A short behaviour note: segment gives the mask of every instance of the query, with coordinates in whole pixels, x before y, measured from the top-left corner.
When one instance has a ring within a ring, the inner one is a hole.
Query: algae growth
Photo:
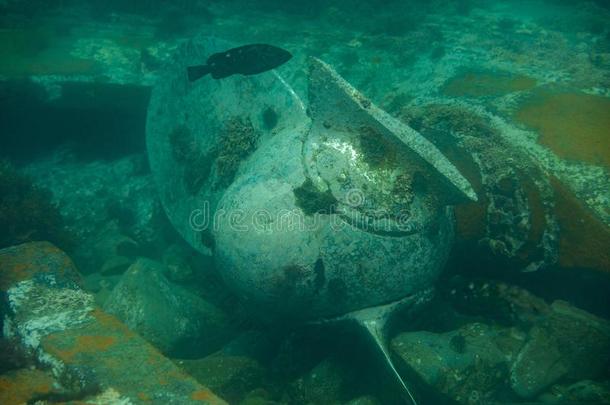
[[[318,189],[308,177],[302,185],[294,189],[294,193],[296,205],[307,215],[320,214],[332,214],[338,202],[329,189],[323,192]]]
[[[494,72],[488,71],[476,72],[468,71],[451,78],[442,89],[443,93],[449,96],[456,97],[476,97],[495,96],[532,89],[536,86],[536,80],[525,75],[513,74],[506,72]]]
[[[255,150],[260,134],[253,126],[249,118],[245,118],[233,117],[226,122],[225,126],[222,130],[218,150],[218,156],[216,162],[216,172],[217,178],[215,188],[223,188],[228,186],[233,180],[241,162],[247,158]]]

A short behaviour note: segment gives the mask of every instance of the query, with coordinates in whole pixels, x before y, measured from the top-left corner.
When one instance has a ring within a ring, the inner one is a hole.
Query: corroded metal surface
[[[3,336],[17,343],[33,358],[39,368],[46,369],[59,382],[53,387],[68,398],[86,398],[97,403],[130,404],[149,403],[188,404],[226,404],[212,392],[181,371],[178,367],[151,345],[117,319],[103,311],[95,305],[93,295],[80,288],[73,280],[79,273],[64,252],[46,242],[34,242],[0,250],[0,275],[11,282],[1,286],[8,305],[4,321]],[[12,276],[20,273],[18,279]],[[24,389],[14,385],[15,389]]]
[[[447,205],[460,200],[477,199],[469,183],[437,149],[414,130],[388,115],[341,78],[328,64],[313,58],[309,61],[309,99],[307,115],[303,104],[277,73],[269,72],[258,76],[229,78],[225,81],[202,80],[190,85],[185,79],[185,67],[223,44],[199,37],[183,47],[152,94],[147,131],[149,155],[164,206],[175,227],[197,250],[213,254],[225,281],[263,318],[318,319],[390,302],[431,287],[447,257],[453,236],[452,215]]]

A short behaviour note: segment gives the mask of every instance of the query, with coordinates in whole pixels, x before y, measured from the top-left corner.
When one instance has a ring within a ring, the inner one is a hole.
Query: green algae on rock
[[[233,117],[226,122],[221,135],[218,151],[218,156],[216,161],[217,187],[222,188],[228,186],[233,180],[236,174],[240,164],[245,159],[255,150],[260,134],[254,127],[249,118],[245,119],[237,117]]]
[[[306,179],[302,185],[293,190],[297,207],[299,207],[306,215],[321,214],[329,214],[333,213],[338,203],[337,199],[333,195],[330,190],[322,192],[316,188],[316,187],[310,179]]]
[[[218,308],[184,287],[171,283],[164,274],[169,270],[162,264],[148,259],[140,258],[128,269],[111,293],[104,305],[106,311],[116,316],[158,348],[164,353],[180,357],[190,357],[207,354],[217,349],[226,338],[231,337],[234,331],[227,315]]]
[[[0,161],[0,230],[0,248],[25,242],[37,240],[49,240],[66,248],[71,244],[71,235],[65,228],[63,219],[58,209],[52,202],[52,194],[47,190],[34,184],[33,180],[17,171],[12,165],[4,161]]]

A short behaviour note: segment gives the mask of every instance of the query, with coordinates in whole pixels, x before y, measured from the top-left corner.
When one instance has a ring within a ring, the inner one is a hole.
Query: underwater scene
[[[0,404],[116,404],[347,405],[610,404],[610,2],[606,0],[291,0],[0,0]]]

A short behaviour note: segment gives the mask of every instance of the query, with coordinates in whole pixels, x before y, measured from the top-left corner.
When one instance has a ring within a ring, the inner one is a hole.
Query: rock
[[[98,272],[105,260],[114,255],[129,257],[148,252],[153,256],[159,247],[163,245],[167,236],[168,223],[158,200],[156,191],[143,154],[136,154],[112,160],[84,163],[64,154],[58,153],[47,159],[35,161],[24,169],[39,184],[44,185],[53,192],[53,202],[59,207],[69,232],[75,236],[80,243],[72,256],[83,273]]]
[[[193,271],[188,256],[194,254],[187,249],[189,248],[181,244],[175,243],[163,251],[162,262],[167,266],[166,277],[171,281],[181,283],[187,282],[193,279]]]
[[[49,373],[34,369],[21,369],[0,375],[0,403],[7,405],[18,405],[28,403],[35,399],[59,391],[53,386],[57,383],[51,374]]]
[[[507,356],[511,390],[521,398],[534,398],[553,384],[574,382],[597,377],[610,362],[610,322],[576,308],[562,301],[556,301],[551,305],[522,288],[501,282],[454,278],[442,288],[447,300],[461,312],[475,316],[489,318],[506,323],[518,325],[524,330],[521,347],[515,346],[509,350],[501,349]],[[429,367],[432,363],[424,361]]]
[[[135,241],[121,232],[116,222],[111,222],[103,226],[98,233],[89,237],[75,249],[74,254],[78,263],[87,269],[86,273],[100,272],[119,274],[122,266],[120,262],[124,262],[128,261],[133,262],[141,249]]]
[[[105,276],[98,272],[84,276],[84,286],[87,291],[94,293],[96,303],[100,306],[103,306],[105,302],[118,282],[120,281],[122,275],[115,275]]]
[[[557,404],[579,404],[586,403],[602,405],[603,404],[610,404],[610,382],[600,382],[588,380],[584,380],[568,386],[562,385],[555,385],[546,393],[542,395],[537,399],[544,403]]]
[[[72,279],[76,270],[66,254],[48,243],[33,243],[0,250],[0,271],[2,286],[8,304],[3,330],[6,338],[19,343],[40,367],[51,372],[52,379],[36,372],[36,378],[15,374],[11,380],[0,380],[2,388],[10,387],[11,391],[0,390],[0,396],[7,392],[10,397],[22,401],[53,394],[56,387],[60,392],[54,398],[63,401],[91,400],[95,403],[140,403],[147,400],[159,403],[192,404],[225,404],[218,397],[187,375],[144,340],[115,318],[96,307],[92,296],[83,290]]]
[[[271,364],[272,371],[274,375],[289,381],[294,380],[307,373],[323,360],[328,354],[323,348],[328,347],[328,342],[324,340],[324,335],[314,328],[300,328],[287,334],[287,336],[278,343],[277,352]]]
[[[515,329],[493,327],[478,323],[473,323],[462,327],[455,331],[440,334],[423,331],[402,333],[392,340],[391,347],[398,356],[398,367],[412,370],[428,384],[438,391],[450,397],[459,403],[472,404],[493,402],[507,388],[509,361],[518,351],[523,343],[523,338]]]
[[[182,360],[177,363],[189,374],[201,383],[209,387],[231,403],[237,403],[244,399],[248,392],[262,385],[264,381],[264,370],[258,362],[250,358],[242,356],[235,356],[225,355],[221,353],[215,353],[202,359],[194,360]]]
[[[28,357],[21,347],[11,340],[0,338],[0,375],[12,370],[16,370],[28,367]]]
[[[24,175],[7,160],[0,156],[0,230],[0,249],[32,241],[48,240],[62,246],[70,246],[73,241],[69,232],[66,231],[64,222],[56,205],[52,203],[52,193],[42,185],[35,184],[29,176]],[[0,78],[0,94],[11,94],[10,86]],[[10,132],[6,126],[6,120],[2,118],[0,132]],[[5,153],[4,145],[6,140],[0,139],[0,150]],[[3,37],[4,30],[0,34],[0,43],[5,44]],[[4,103],[3,110],[5,115],[8,106]],[[4,46],[0,45],[0,54]],[[0,59],[6,59],[1,55]],[[11,137],[16,136],[12,132]]]
[[[346,385],[346,371],[335,362],[329,359],[325,359],[317,365],[305,375],[301,377],[292,383],[288,391],[289,403],[294,404],[307,404],[311,403],[318,404],[341,404]]]
[[[511,386],[518,395],[524,398],[532,398],[552,384],[562,379],[566,379],[574,381],[597,377],[610,360],[610,322],[576,308],[563,301],[554,301],[551,306],[552,312],[547,318],[534,326],[529,333],[527,344],[522,348],[511,368]]]
[[[101,269],[101,273],[107,276],[111,275],[115,275],[124,273],[127,268],[133,263],[133,260],[126,257],[120,256],[113,256],[104,262]]]
[[[355,398],[344,404],[347,405],[379,405],[381,404],[375,397],[371,396],[364,396],[356,398]]]
[[[524,357],[521,357],[516,360],[511,371],[511,384],[514,391],[520,396],[525,398],[529,398],[533,397],[549,385],[560,378],[567,373],[567,366],[561,362],[561,354],[559,349],[553,342],[553,337],[546,331],[540,327],[536,327],[530,332],[528,344],[520,354]]]
[[[272,400],[269,398],[270,396],[268,392],[263,389],[258,388],[254,390],[247,394],[245,398],[238,405],[280,405],[280,403]]]
[[[116,284],[120,281],[122,275],[104,275],[98,272],[83,276],[84,286],[86,290],[90,292],[97,293],[103,290],[112,290]]]
[[[272,334],[273,333],[254,330],[250,330],[241,334],[224,346],[221,351],[226,355],[233,356],[244,356],[249,357],[261,362],[267,361],[270,359],[277,349],[277,337]]]
[[[492,319],[508,323],[521,323],[527,325],[532,325],[550,312],[550,306],[542,299],[520,287],[489,279],[475,279],[459,276],[455,276],[440,285],[441,292],[446,300],[456,309],[464,314]]]
[[[141,258],[132,265],[123,276],[106,301],[104,307],[108,312],[115,315],[162,351],[176,357],[193,357],[208,354],[222,346],[235,333],[226,314],[216,307],[183,287],[170,283],[164,275],[166,268],[160,263]]]
[[[48,242],[31,242],[0,250],[0,290],[5,291],[15,284],[21,281],[27,280],[38,274],[47,274],[54,275],[61,279],[65,279],[78,284],[82,283],[80,274],[69,257],[56,247]]]

